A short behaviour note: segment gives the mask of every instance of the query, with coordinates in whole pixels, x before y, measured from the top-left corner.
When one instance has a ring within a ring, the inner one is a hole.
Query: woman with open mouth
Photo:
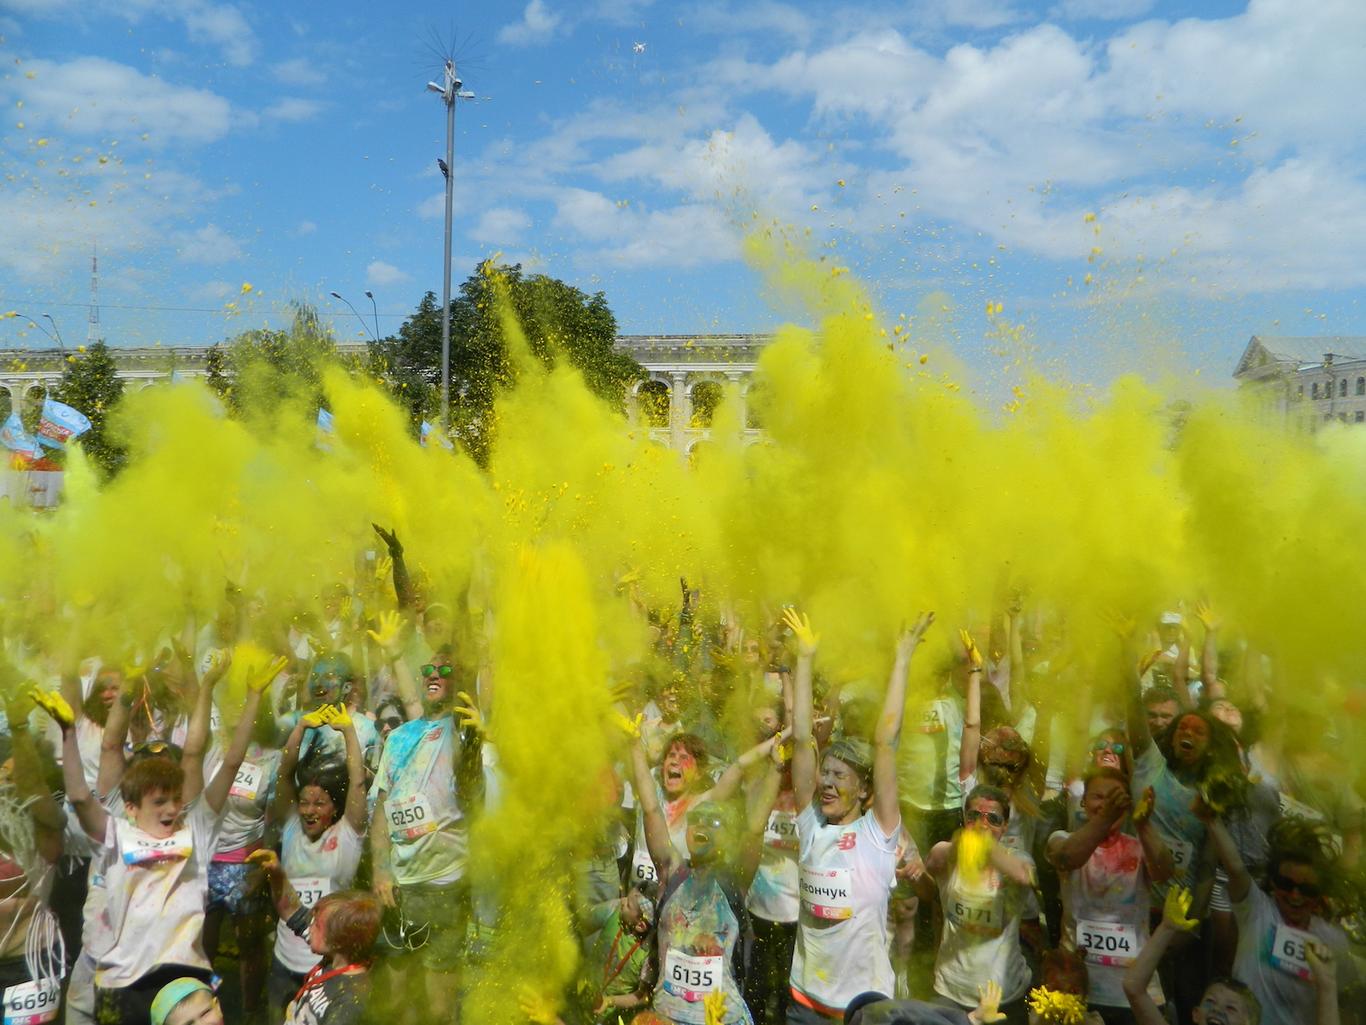
[[[901,820],[895,758],[905,711],[907,672],[911,658],[934,618],[932,613],[923,614],[898,638],[893,665],[872,745],[863,740],[843,738],[831,744],[818,761],[813,736],[812,664],[818,641],[807,618],[789,609],[784,618],[799,643],[794,695],[792,780],[798,814],[800,906],[796,950],[790,974],[791,994],[787,1017],[789,1025],[825,1025],[841,1018],[852,998],[868,991],[894,993],[895,979],[888,952],[887,917],[901,834]]]
[[[683,825],[687,857],[677,849],[651,776],[645,748],[639,737],[632,747],[632,765],[648,851],[662,883],[656,912],[659,974],[652,1007],[657,1015],[679,1025],[748,1025],[752,1020],[736,979],[735,962],[744,919],[744,896],[759,865],[762,835],[779,789],[783,734],[778,734],[755,748],[773,760],[759,793],[750,801],[742,836],[736,837],[730,809],[711,797],[690,806]],[[720,1016],[707,1009],[723,1000]]]

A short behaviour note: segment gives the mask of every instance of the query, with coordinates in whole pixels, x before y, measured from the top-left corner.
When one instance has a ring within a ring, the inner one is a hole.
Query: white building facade
[[[1366,336],[1318,336],[1312,337],[1252,336],[1233,374],[1243,388],[1251,391],[1267,417],[1281,422],[1288,430],[1311,433],[1332,422],[1366,425]]]

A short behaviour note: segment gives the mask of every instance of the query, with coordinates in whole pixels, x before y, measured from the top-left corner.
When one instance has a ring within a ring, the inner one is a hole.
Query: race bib
[[[191,833],[188,828],[182,828],[170,837],[161,839],[129,834],[124,836],[124,847],[122,858],[126,865],[144,867],[170,861],[185,860],[192,854],[193,848]]]
[[[946,728],[937,705],[924,709],[918,729],[922,734],[933,734],[945,732]]]
[[[997,936],[1003,931],[1004,925],[1002,913],[995,895],[967,893],[960,891],[950,900],[946,902],[945,913],[958,927],[970,932],[982,935]]]
[[[800,872],[799,884],[801,902],[812,916],[826,920],[845,920],[852,917],[853,909],[851,870],[843,868],[821,869],[803,866]]]
[[[1275,927],[1270,955],[1270,961],[1273,966],[1286,973],[1306,981],[1310,980],[1312,973],[1307,960],[1306,949],[1308,942],[1315,938],[1311,933],[1293,928],[1283,924],[1279,924]]]
[[[3,1025],[43,1025],[57,1020],[60,1002],[60,985],[55,982],[30,982],[6,988],[3,995]]]
[[[298,895],[301,905],[306,908],[313,908],[322,897],[332,892],[332,885],[330,877],[295,877],[291,876],[288,880]]]
[[[1137,954],[1140,945],[1136,928],[1128,924],[1082,920],[1077,923],[1077,948],[1084,952],[1088,964],[1107,966],[1127,966]]]
[[[631,880],[638,885],[653,882],[657,880],[657,872],[653,861],[647,849],[637,847],[633,854],[631,869]]]
[[[1192,863],[1194,852],[1194,846],[1190,841],[1174,838],[1167,838],[1167,843],[1172,854],[1175,874],[1180,877],[1185,876]]]
[[[664,987],[667,992],[690,1002],[702,1001],[708,994],[718,991],[723,984],[723,956],[694,956],[670,949],[665,958]]]
[[[775,810],[770,813],[764,836],[764,844],[770,847],[790,851],[797,851],[799,847],[795,812]]]
[[[244,761],[239,767],[229,792],[230,796],[249,801],[255,801],[260,793],[261,786],[264,775],[264,767],[258,764]]]
[[[411,842],[429,833],[436,831],[439,825],[430,803],[424,794],[419,793],[400,799],[390,799],[385,803],[390,825],[390,835],[396,842]]]

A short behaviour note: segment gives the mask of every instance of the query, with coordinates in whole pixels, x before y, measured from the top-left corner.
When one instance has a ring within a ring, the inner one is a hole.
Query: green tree
[[[591,295],[548,275],[523,276],[520,265],[495,270],[484,263],[461,286],[451,305],[451,420],[453,431],[479,462],[486,461],[493,436],[492,411],[497,393],[515,383],[515,367],[509,352],[500,311],[500,294],[505,295],[535,357],[548,367],[563,357],[581,373],[590,391],[620,410],[629,384],[645,375],[636,360],[615,348],[616,322],[602,291]],[[437,413],[440,372],[441,308],[436,296],[429,291],[395,337],[373,345],[372,369],[383,376],[416,420]]]
[[[107,480],[117,473],[126,459],[126,450],[111,439],[106,432],[108,417],[123,394],[123,382],[118,376],[115,362],[105,342],[99,341],[68,357],[55,397],[86,415],[91,422],[91,429],[81,436],[78,443]]]
[[[289,329],[255,329],[247,331],[211,348],[206,359],[208,384],[224,401],[233,414],[247,418],[270,418],[282,402],[299,402],[311,414],[322,404],[322,368],[338,357],[332,336],[321,326],[315,309],[305,304],[296,304]]]

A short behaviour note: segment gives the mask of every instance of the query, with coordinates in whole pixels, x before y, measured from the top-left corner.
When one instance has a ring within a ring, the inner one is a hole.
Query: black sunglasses
[[[970,823],[985,819],[990,826],[999,827],[1004,825],[1006,820],[1003,815],[998,812],[992,811],[988,811],[984,812],[979,809],[969,809],[965,814],[965,820]]]
[[[427,664],[420,667],[420,675],[423,677],[436,673],[441,678],[449,678],[453,673],[454,667],[449,664],[438,666],[431,664]]]
[[[1322,890],[1318,884],[1299,882],[1278,873],[1271,876],[1271,882],[1274,888],[1283,892],[1289,893],[1298,891],[1302,896],[1311,899],[1319,897]]]
[[[999,769],[1014,774],[1022,771],[1026,768],[1026,764],[1022,762],[1006,761],[992,761],[988,760],[983,763],[988,767],[995,769]]]

